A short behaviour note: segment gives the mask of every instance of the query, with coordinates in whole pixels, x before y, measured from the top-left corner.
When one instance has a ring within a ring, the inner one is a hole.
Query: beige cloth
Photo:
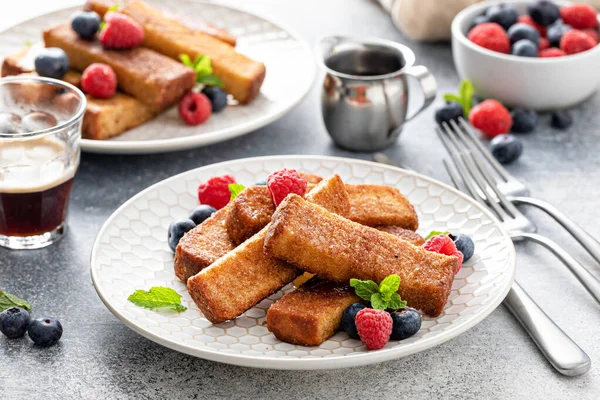
[[[393,21],[399,29],[411,39],[421,41],[438,41],[450,39],[450,25],[455,15],[463,9],[482,0],[378,0],[382,5],[392,16]],[[600,8],[600,0],[576,0],[577,3],[587,3],[597,8]]]

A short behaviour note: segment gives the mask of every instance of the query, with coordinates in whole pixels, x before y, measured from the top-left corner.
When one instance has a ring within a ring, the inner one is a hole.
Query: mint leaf
[[[460,91],[461,103],[463,107],[464,111],[464,117],[467,118],[469,114],[472,107],[472,102],[474,89],[471,81],[467,80],[462,80],[460,87]]]
[[[175,311],[180,312],[187,310],[187,307],[181,305],[181,296],[173,289],[165,287],[152,287],[149,291],[141,290],[137,290],[127,298],[128,300],[138,306],[150,309],[171,309]]]
[[[196,73],[196,83],[203,84],[209,86],[214,86],[223,87],[224,85],[221,79],[214,75],[213,76],[213,71],[210,58],[207,56],[201,54],[197,55],[193,61],[188,54],[180,54],[179,57],[180,61],[185,65],[193,69]]]
[[[198,55],[194,61],[194,70],[196,71],[197,75],[198,76],[211,75],[213,71],[212,68],[210,58],[206,56],[202,55]]]
[[[454,94],[448,93],[447,93],[443,95],[444,100],[448,102],[453,102],[462,105],[462,99],[458,96]]]
[[[194,68],[194,65],[191,60],[188,54],[180,54],[179,57],[180,61],[186,66],[193,68]]]
[[[354,288],[356,295],[365,300],[370,301],[373,294],[379,293],[379,288],[377,284],[373,281],[369,280],[359,280],[354,278],[350,280],[350,286]]]
[[[402,300],[399,294],[398,293],[394,293],[388,303],[387,308],[395,310],[403,308],[407,306],[407,302]]]
[[[23,299],[20,298],[5,291],[0,290],[0,312],[13,307],[18,307],[27,310],[31,310],[31,304]]]
[[[437,231],[433,230],[435,231],[431,231],[424,239],[426,240],[434,236],[440,235],[442,234],[446,235],[450,233],[451,232],[445,231],[446,232]]]
[[[223,88],[224,84],[221,79],[214,75],[204,75],[202,76],[198,76],[196,82],[204,84],[208,86],[215,86]]]
[[[386,299],[390,299],[391,295],[397,291],[400,285],[400,277],[396,274],[391,274],[382,281],[379,286],[379,291]]]
[[[114,5],[108,8],[107,11],[107,12],[116,11],[119,9],[119,5],[118,4],[114,4]]]
[[[371,297],[370,301],[371,303],[371,307],[375,309],[384,310],[387,308],[388,301],[384,300],[381,294],[379,293],[374,293]]]
[[[245,188],[245,186],[241,184],[235,183],[233,184],[229,184],[228,187],[231,194],[230,199],[231,201],[235,199]]]
[[[99,31],[102,31],[104,28],[106,24],[106,22],[105,21],[101,21],[99,27]]]

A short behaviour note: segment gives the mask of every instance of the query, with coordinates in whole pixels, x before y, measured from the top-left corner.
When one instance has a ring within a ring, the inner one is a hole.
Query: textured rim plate
[[[179,116],[176,105],[154,119],[115,138],[103,141],[83,139],[81,143],[82,150],[90,152],[124,154],[144,154],[180,150],[204,146],[241,136],[264,126],[283,116],[303,99],[311,87],[315,77],[316,67],[310,46],[292,30],[270,20],[242,10],[214,3],[185,0],[179,0],[173,10],[176,17],[192,27],[203,21],[210,21],[228,30],[238,38],[237,51],[266,64],[267,74],[259,95],[250,105],[229,107],[221,113],[213,114],[208,121],[197,127],[186,126]],[[24,49],[26,43],[39,41],[43,30],[67,21],[72,13],[81,7],[72,7],[33,18],[0,33],[0,59]],[[158,0],[146,1],[160,9],[165,9],[165,3]]]
[[[351,159],[314,156],[275,156],[236,160],[202,167],[175,176],[158,183],[139,193],[120,207],[103,226],[94,245],[91,258],[91,276],[98,294],[107,307],[128,326],[142,335],[166,347],[206,359],[245,366],[284,369],[324,369],[356,366],[398,358],[436,346],[464,332],[482,320],[500,304],[511,286],[515,271],[515,251],[510,239],[489,212],[458,191],[423,175],[389,166]],[[436,318],[425,318],[421,330],[411,339],[390,342],[383,350],[367,351],[360,341],[349,339],[345,332],[339,332],[319,347],[296,346],[278,341],[264,325],[266,311],[272,302],[293,289],[289,286],[266,299],[234,321],[213,325],[204,318],[191,299],[184,284],[174,276],[172,254],[166,242],[168,225],[172,220],[186,217],[197,204],[196,186],[214,175],[231,174],[241,183],[248,185],[283,167],[292,168],[325,176],[337,173],[348,183],[369,183],[395,186],[405,194],[414,205],[420,217],[420,233],[425,234],[432,230],[457,230],[470,235],[475,240],[476,254],[456,276],[450,297],[443,314]],[[182,303],[189,308],[181,314],[160,313],[140,308],[127,301],[127,296],[137,289],[148,289],[153,286],[169,286],[182,295]]]

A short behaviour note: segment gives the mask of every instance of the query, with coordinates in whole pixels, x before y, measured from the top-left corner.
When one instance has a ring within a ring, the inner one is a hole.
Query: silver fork
[[[590,254],[594,259],[600,263],[600,243],[572,220],[552,205],[542,200],[529,197],[530,192],[528,187],[522,182],[518,180],[508,173],[504,167],[498,162],[482,144],[475,134],[472,128],[462,117],[459,124],[453,121],[450,124],[456,136],[469,150],[472,154],[474,159],[480,164],[489,166],[488,175],[492,185],[496,187],[511,202],[517,204],[523,204],[536,207],[544,211],[562,225]]]

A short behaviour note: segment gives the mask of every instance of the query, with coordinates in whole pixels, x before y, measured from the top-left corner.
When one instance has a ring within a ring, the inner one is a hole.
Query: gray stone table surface
[[[121,204],[141,190],[169,176],[207,164],[251,156],[286,154],[320,154],[370,159],[370,154],[349,153],[333,146],[322,125],[318,102],[318,82],[302,104],[278,121],[245,137],[204,148],[168,154],[140,156],[112,156],[84,154],[72,195],[68,236],[60,243],[44,250],[21,252],[0,250],[0,287],[29,299],[35,306],[35,315],[54,315],[64,323],[65,333],[59,345],[48,349],[34,348],[27,339],[11,341],[0,337],[0,399],[142,398],[146,399],[221,398],[414,398],[507,399],[511,398],[591,399],[600,397],[600,309],[569,272],[545,250],[533,244],[518,245],[518,280],[551,317],[589,353],[593,364],[589,374],[575,378],[562,377],[552,369],[514,318],[501,306],[473,329],[438,347],[401,359],[364,367],[325,371],[283,371],[244,368],[211,362],[169,350],[134,333],[109,312],[97,296],[90,279],[89,259],[93,241],[105,219]],[[526,149],[522,158],[508,169],[528,183],[535,195],[555,204],[593,234],[600,236],[598,190],[600,183],[600,94],[573,110],[575,124],[568,131],[557,131],[549,127],[549,116],[543,115],[538,130],[522,137]],[[377,5],[367,0],[313,0],[295,1],[257,0],[244,2],[243,6],[275,17],[299,31],[311,44],[320,35],[334,33],[382,37],[409,45],[415,51],[418,63],[429,67],[439,82],[440,92],[455,90],[458,83],[449,44],[415,44],[401,34]],[[433,131],[433,106],[407,126],[398,143],[385,153],[423,173],[449,183],[441,164],[444,152]],[[600,269],[580,246],[542,212],[526,210],[542,232],[556,240],[600,276]]]

